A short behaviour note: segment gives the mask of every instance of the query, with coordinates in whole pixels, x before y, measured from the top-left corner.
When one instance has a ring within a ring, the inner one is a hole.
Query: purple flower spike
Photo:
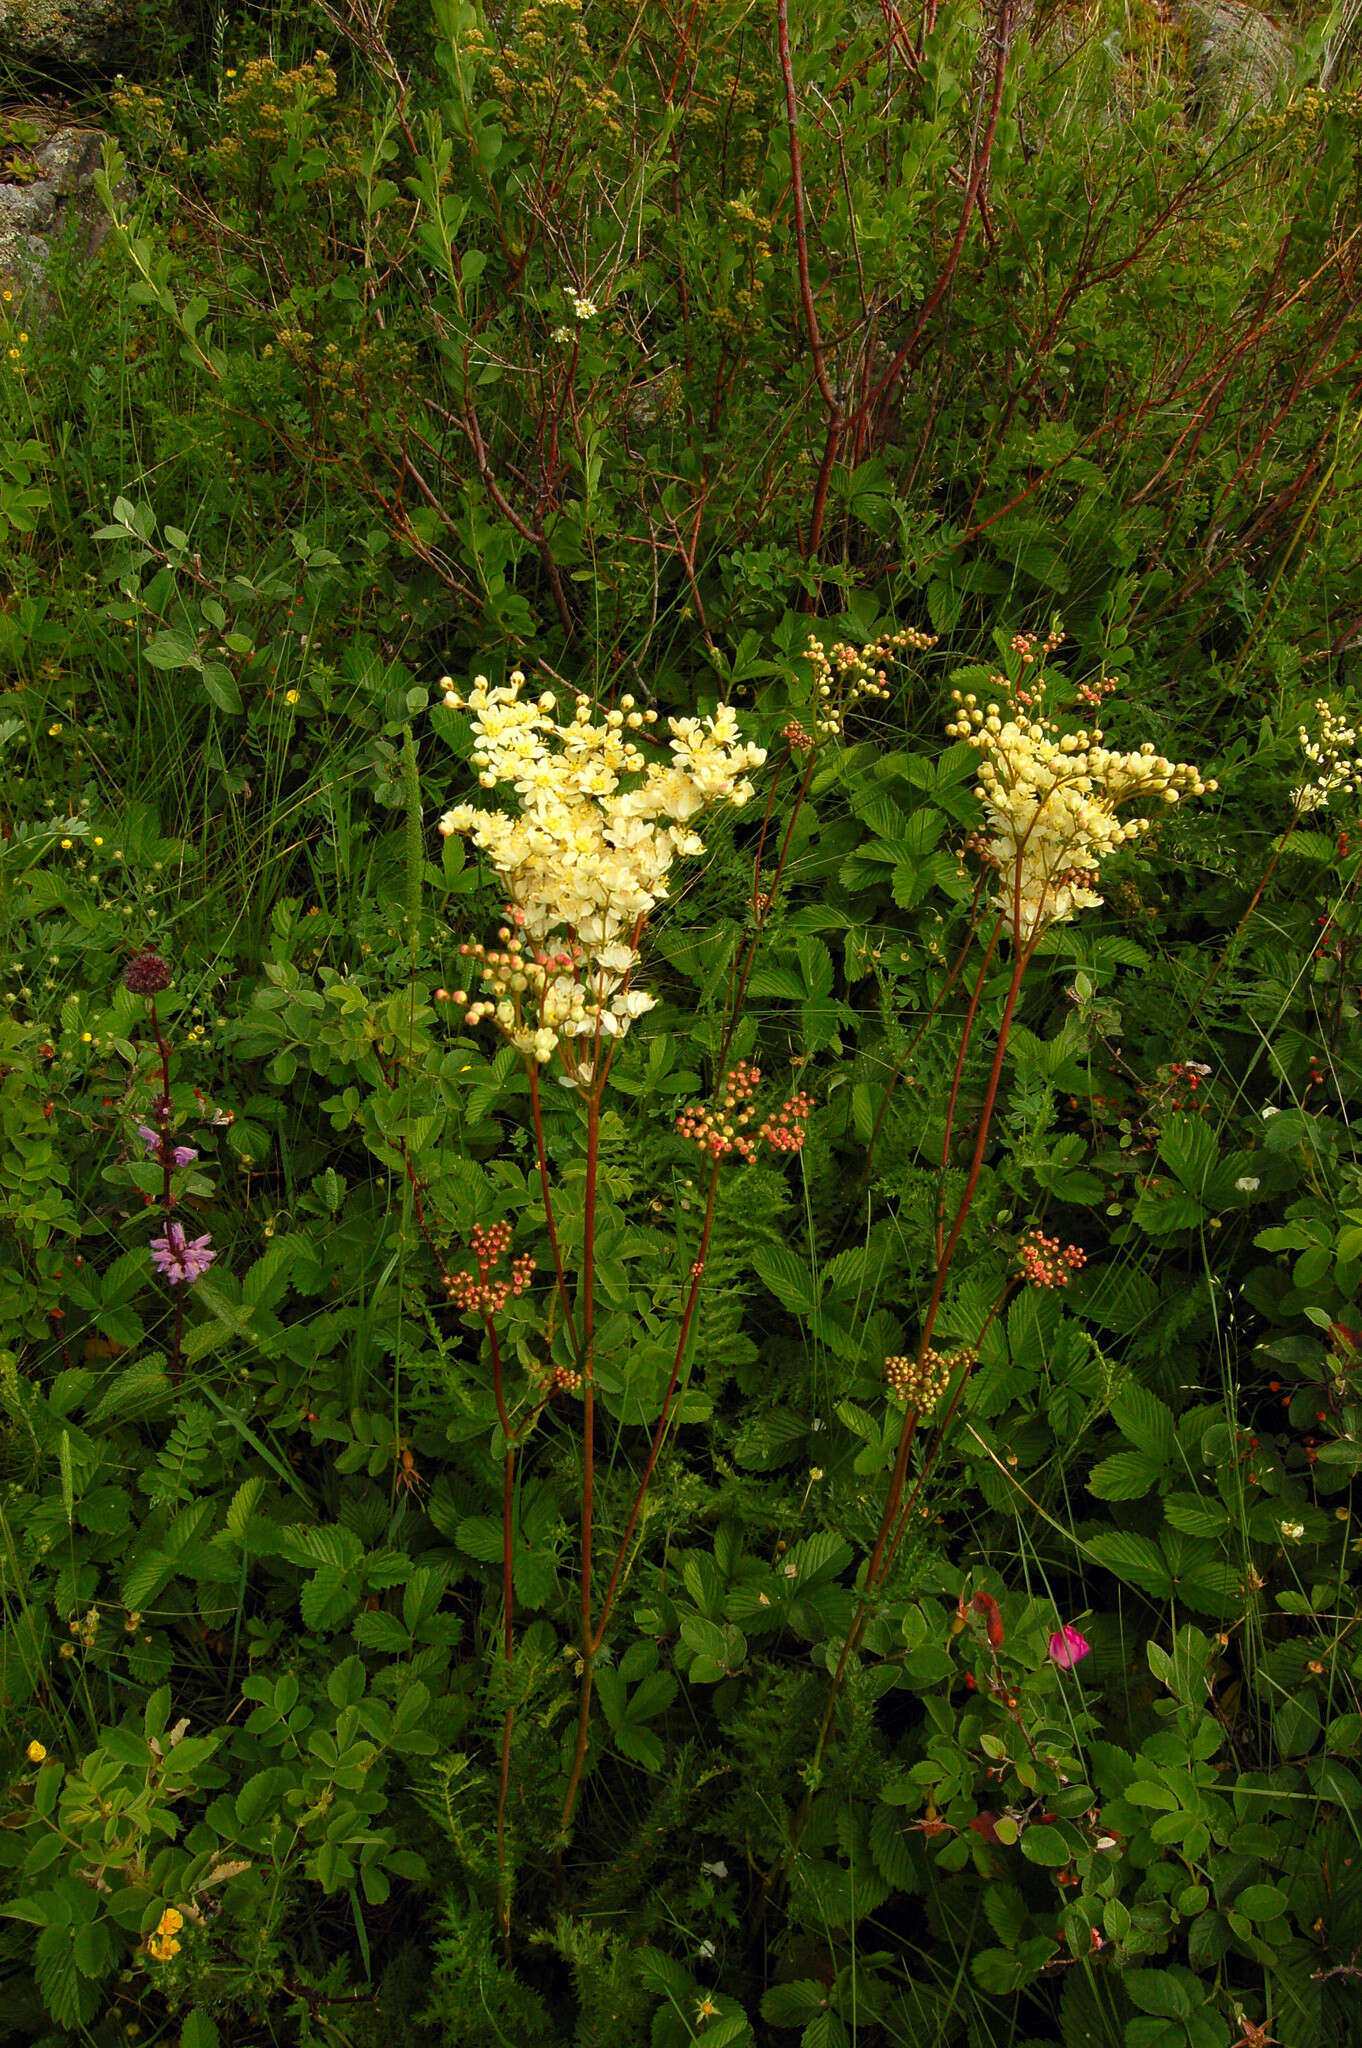
[[[1089,1654],[1091,1646],[1075,1626],[1066,1623],[1049,1637],[1047,1654],[1052,1664],[1060,1670],[1071,1670],[1078,1662]]]
[[[171,1162],[174,1167],[181,1168],[191,1165],[197,1160],[198,1154],[195,1148],[181,1145],[173,1148],[171,1154]],[[138,1125],[138,1134],[142,1139],[149,1156],[159,1153],[161,1137],[158,1131],[147,1125]]]
[[[206,1272],[216,1256],[207,1233],[192,1241],[187,1240],[182,1224],[172,1221],[167,1224],[165,1236],[151,1240],[151,1254],[155,1267],[173,1285],[192,1285]]]

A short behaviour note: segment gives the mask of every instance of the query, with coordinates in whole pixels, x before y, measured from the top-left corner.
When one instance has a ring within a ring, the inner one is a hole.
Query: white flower
[[[561,344],[571,342],[574,337],[572,329],[564,325],[560,325],[552,331],[551,338],[554,343]]]
[[[713,1876],[720,1879],[726,1878],[728,1874],[727,1865],[723,1860],[712,1862],[702,1862],[700,1866],[701,1873]]]
[[[1268,1105],[1263,1108],[1261,1112],[1261,1116],[1263,1120],[1268,1120],[1280,1114],[1281,1112],[1278,1106]]]
[[[1279,1526],[1282,1537],[1287,1540],[1299,1540],[1304,1534],[1304,1524],[1300,1522],[1294,1522],[1282,1521]]]
[[[1255,1192],[1260,1187],[1260,1178],[1246,1175],[1237,1179],[1234,1185],[1237,1191],[1245,1193]]]

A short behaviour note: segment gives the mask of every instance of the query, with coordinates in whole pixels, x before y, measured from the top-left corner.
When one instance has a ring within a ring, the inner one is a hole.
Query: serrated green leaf
[[[762,2018],[775,2026],[802,2026],[825,2007],[827,1995],[826,1988],[816,1980],[796,1980],[771,1985],[762,1996],[760,2009]]]
[[[399,1619],[385,1610],[361,1613],[355,1620],[353,1631],[356,1640],[362,1647],[388,1656],[406,1656],[413,1647],[410,1634]]]
[[[76,1959],[77,1927],[69,1922],[45,1927],[38,1936],[34,1948],[34,1975],[43,2001],[59,2026],[69,2029],[90,2021],[98,2008],[101,1996],[96,1982],[81,1973]]]
[[[302,1588],[299,1597],[300,1608],[305,1625],[312,1630],[332,1630],[351,1615],[358,1602],[360,1588],[353,1570],[338,1564],[324,1564]]]
[[[760,1278],[784,1308],[793,1314],[808,1315],[817,1307],[821,1291],[805,1262],[784,1246],[758,1246],[753,1255],[753,1264]]]
[[[1170,1597],[1173,1590],[1172,1576],[1162,1551],[1150,1539],[1123,1531],[1108,1531],[1093,1537],[1086,1545],[1089,1556],[1124,1582],[1158,1598]]]
[[[1130,1443],[1160,1467],[1166,1466],[1173,1454],[1175,1439],[1175,1425],[1172,1411],[1150,1391],[1134,1382],[1126,1382],[1111,1402],[1111,1418]]]
[[[1229,1509],[1218,1499],[1191,1494],[1174,1494],[1166,1497],[1163,1504],[1165,1516],[1171,1527],[1194,1538],[1213,1539],[1224,1534],[1229,1524]]]
[[[1100,1461],[1093,1469],[1087,1481],[1088,1490],[1100,1499],[1114,1501],[1132,1500],[1143,1497],[1161,1476],[1162,1465],[1140,1451],[1118,1452]]]

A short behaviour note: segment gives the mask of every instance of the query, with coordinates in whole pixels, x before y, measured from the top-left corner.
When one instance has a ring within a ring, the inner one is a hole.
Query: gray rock
[[[78,65],[105,60],[125,50],[141,10],[141,0],[0,0],[0,52],[20,59],[56,61]]]
[[[40,287],[54,244],[71,234],[78,260],[88,262],[95,254],[108,230],[108,218],[94,190],[93,177],[100,164],[105,136],[99,130],[73,126],[56,126],[33,152],[39,175],[25,182],[0,183],[0,275],[18,291]]]
[[[1257,8],[1240,0],[1181,0],[1173,12],[1187,39],[1191,81],[1199,117],[1210,124],[1224,118],[1234,118],[1272,100],[1279,84],[1292,67],[1297,51],[1293,39]]]

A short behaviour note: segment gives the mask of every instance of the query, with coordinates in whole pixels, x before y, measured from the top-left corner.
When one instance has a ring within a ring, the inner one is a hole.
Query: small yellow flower
[[[104,843],[103,836],[96,835],[93,839],[93,845],[96,847],[101,847]]]
[[[6,288],[0,296],[6,304],[11,303],[13,299],[13,291]]]
[[[63,726],[59,721],[49,726],[49,736],[57,736],[62,732]]]
[[[61,840],[60,845],[63,850],[70,850],[73,845],[73,840],[68,837]]]
[[[168,1907],[163,1913],[158,1923],[157,1931],[162,1935],[172,1935],[178,1932],[184,1925],[183,1915],[173,1907]]]
[[[285,693],[285,702],[290,705],[294,705],[298,703],[300,693],[296,690],[290,690]]]
[[[35,1739],[28,1744],[26,1754],[29,1761],[35,1764],[43,1763],[47,1756],[47,1752],[43,1744]]]
[[[29,338],[28,333],[21,331],[18,336],[18,340],[20,344],[24,344],[28,342]]]
[[[93,1033],[86,1031],[81,1034],[81,1042],[85,1044],[89,1044],[93,1042]]]
[[[225,77],[229,79],[235,78],[238,74],[236,68],[227,68],[225,72]]]

